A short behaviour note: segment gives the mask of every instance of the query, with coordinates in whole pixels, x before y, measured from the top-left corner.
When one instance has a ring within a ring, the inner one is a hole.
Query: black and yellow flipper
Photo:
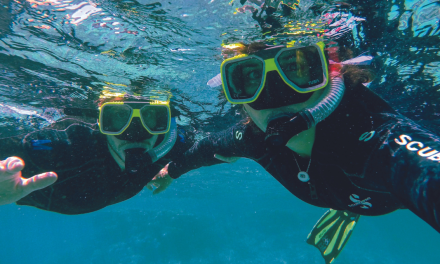
[[[330,209],[321,218],[315,225],[313,229],[308,236],[307,243],[314,246],[320,250],[321,254],[325,260],[326,264],[332,263],[333,260],[337,257],[344,247],[350,237],[355,226],[361,215],[346,211],[341,211]]]

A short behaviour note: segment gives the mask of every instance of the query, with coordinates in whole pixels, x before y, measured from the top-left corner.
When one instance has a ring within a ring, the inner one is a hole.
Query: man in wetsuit
[[[168,102],[153,100],[147,98],[127,95],[104,100],[99,111],[72,109],[66,109],[64,113],[76,115],[76,117],[69,116],[42,130],[23,135],[0,139],[0,205],[15,202],[19,205],[29,205],[45,210],[66,214],[79,214],[92,212],[135,196],[170,160],[176,158],[188,149],[189,141],[185,132],[176,126],[175,119],[176,111],[171,109]],[[99,114],[99,124],[95,123]]]

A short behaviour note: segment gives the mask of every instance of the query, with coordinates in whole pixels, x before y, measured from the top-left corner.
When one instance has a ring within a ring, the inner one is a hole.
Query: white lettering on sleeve
[[[417,152],[418,155],[422,157],[428,157],[437,153],[439,152],[435,150],[433,150],[429,152],[426,151],[428,151],[432,149],[433,148],[427,147],[425,148],[424,148]]]
[[[423,143],[415,141],[408,143],[406,147],[409,150],[413,151],[417,151],[420,150],[414,147],[411,146],[416,145],[417,145],[421,148],[425,147],[424,146]]]
[[[409,143],[407,142],[412,140],[412,138],[410,136],[406,135],[400,135],[400,137],[399,137],[401,141],[400,142],[397,138],[393,140],[395,141],[395,142],[400,145],[405,145]]]
[[[406,146],[407,149],[414,152],[417,151],[417,154],[422,157],[426,158],[430,160],[435,161],[440,163],[440,151],[435,150],[430,147],[424,147],[424,143],[417,141],[411,141],[412,139],[410,136],[406,135],[400,135],[399,138],[395,138],[394,141],[398,144],[402,146]]]
[[[429,160],[438,161],[440,162],[440,153],[438,153],[429,157],[428,158]]]

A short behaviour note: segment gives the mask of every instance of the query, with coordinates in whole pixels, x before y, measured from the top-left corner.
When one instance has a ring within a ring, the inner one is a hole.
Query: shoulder
[[[59,120],[48,127],[43,130],[45,130],[49,129],[58,130],[62,130],[73,129],[77,128],[82,127],[86,128],[90,130],[94,130],[98,131],[99,129],[97,122],[97,120],[89,118],[78,118],[66,117]]]
[[[346,88],[345,93],[340,105],[335,112],[345,111],[353,113],[353,112],[360,111],[371,113],[390,113],[397,114],[397,112],[382,98],[376,93],[362,84],[355,85],[351,85],[346,82]]]
[[[23,141],[24,145],[28,145],[31,147],[40,144],[60,144],[58,143],[70,144],[78,141],[85,142],[92,139],[96,138],[103,137],[100,133],[96,124],[85,122],[81,120],[70,118],[66,118],[56,122],[50,126],[41,130],[30,133],[24,136]]]
[[[57,122],[46,128],[26,135],[23,139],[23,146],[32,162],[41,166],[48,167],[53,169],[58,164],[63,164],[67,165],[73,162],[77,164],[95,157],[96,153],[101,153],[106,150],[106,138],[97,130],[95,125],[76,119],[67,118]]]

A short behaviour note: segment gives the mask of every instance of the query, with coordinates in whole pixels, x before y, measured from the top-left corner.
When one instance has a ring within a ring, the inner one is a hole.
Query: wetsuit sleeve
[[[209,166],[221,163],[223,162],[215,158],[213,154],[219,154],[228,157],[234,156],[241,157],[255,158],[262,153],[264,149],[263,145],[264,139],[264,134],[256,132],[256,129],[250,125],[240,124],[221,132],[213,134],[197,142],[180,157],[172,161],[169,166],[168,170],[170,177],[175,179],[191,170],[199,168],[203,166]]]
[[[440,233],[440,137],[422,127],[407,119],[402,119],[395,125],[389,129],[388,135],[387,139],[379,151],[376,160],[381,159],[381,162],[376,162],[376,166],[382,166],[383,170],[388,170],[389,175],[386,179],[387,188],[399,199],[401,203],[429,224]]]

